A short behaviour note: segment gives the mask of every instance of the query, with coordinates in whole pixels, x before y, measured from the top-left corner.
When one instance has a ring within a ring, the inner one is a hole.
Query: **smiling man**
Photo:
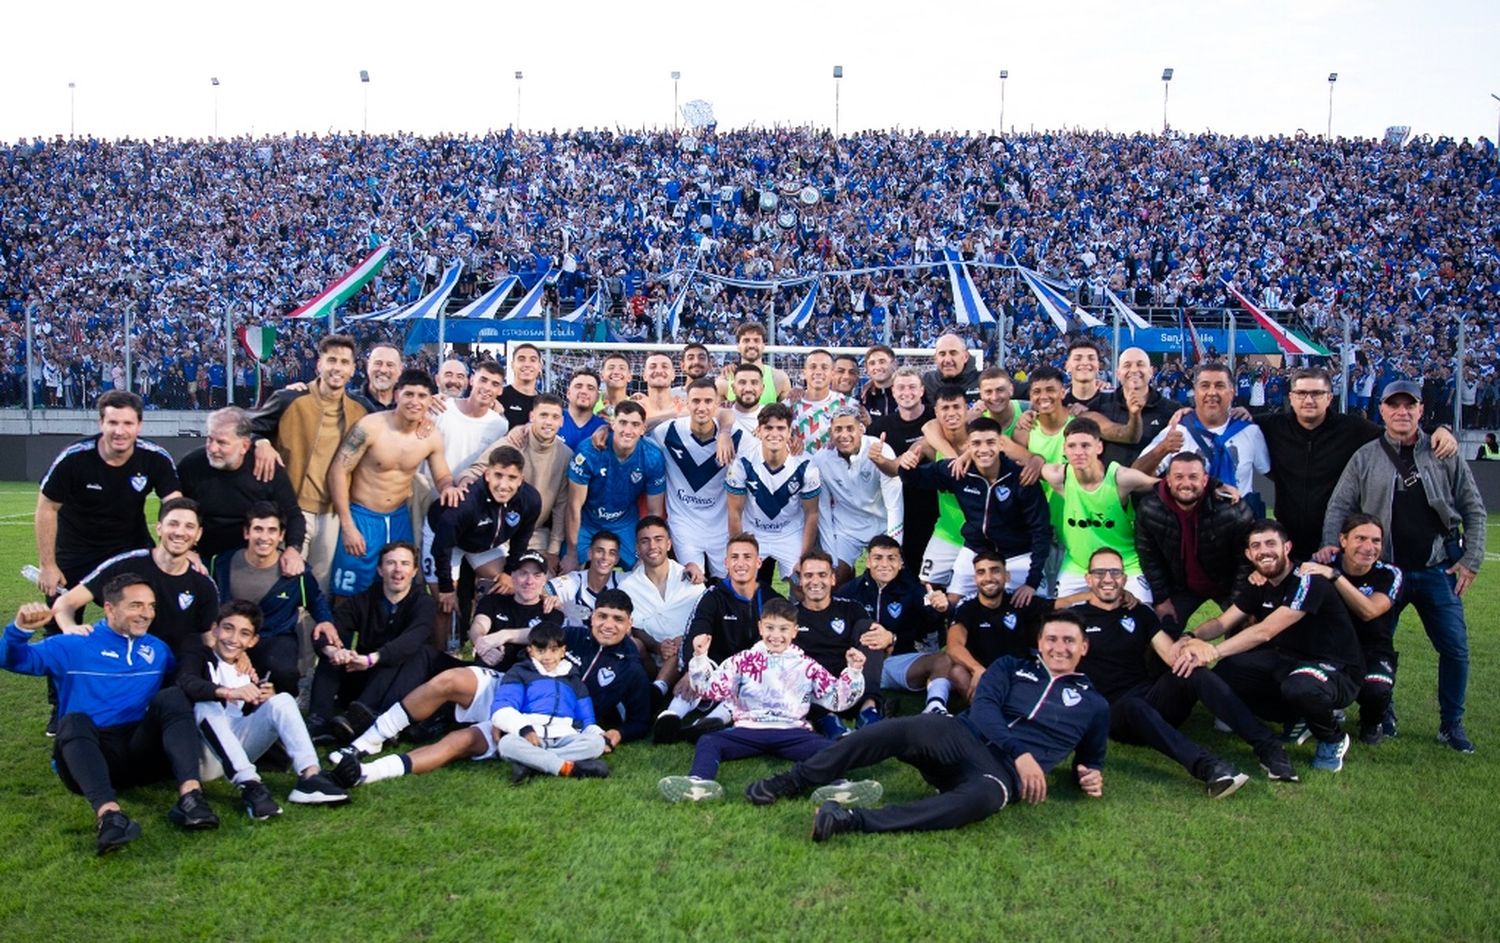
[[[937,713],[898,718],[861,728],[787,771],[753,783],[746,791],[752,802],[766,805],[842,779],[845,773],[895,757],[916,768],[927,782],[938,786],[939,794],[905,804],[875,809],[845,809],[834,801],[823,802],[814,816],[812,839],[821,842],[840,832],[918,831],[957,828],[988,817],[1018,798],[1033,804],[1046,800],[1048,772],[1072,753],[1074,777],[1085,796],[1103,796],[1102,767],[1108,743],[1109,705],[1077,667],[1089,648],[1081,618],[1066,610],[1047,616],[1038,630],[1036,658],[1001,658],[983,677],[969,710],[953,718]]]
[[[1167,460],[1175,453],[1185,450],[1203,455],[1210,476],[1236,488],[1259,518],[1265,515],[1265,505],[1255,487],[1255,473],[1268,474],[1271,466],[1265,440],[1258,426],[1246,420],[1230,417],[1234,392],[1234,377],[1225,363],[1213,362],[1199,365],[1193,373],[1194,408],[1186,417],[1162,430],[1148,445],[1134,465],[1135,469],[1158,476],[1165,472]]]
[[[243,546],[242,532],[246,513],[253,504],[267,502],[273,503],[286,522],[287,550],[284,559],[287,575],[296,575],[303,566],[301,549],[306,532],[306,523],[298,509],[296,493],[284,469],[278,466],[268,482],[255,477],[252,463],[246,461],[253,440],[248,415],[236,406],[212,412],[206,420],[205,446],[186,455],[177,468],[183,495],[198,501],[203,519],[203,531],[198,550],[202,559],[209,560],[221,553]]]

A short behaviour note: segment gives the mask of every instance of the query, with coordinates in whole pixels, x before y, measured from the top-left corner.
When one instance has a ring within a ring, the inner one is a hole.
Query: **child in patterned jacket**
[[[667,776],[658,783],[662,795],[670,801],[701,801],[722,798],[723,788],[715,779],[721,761],[769,754],[796,761],[814,755],[830,743],[826,738],[813,732],[805,720],[811,702],[837,713],[857,704],[864,691],[862,671],[866,655],[853,647],[846,653],[847,666],[837,678],[791,643],[797,633],[797,608],[782,598],[766,601],[757,624],[762,641],[715,667],[706,654],[712,637],[703,634],[694,640],[694,654],[687,668],[692,695],[726,703],[731,709],[733,726],[698,739],[693,766],[688,776]],[[879,800],[878,783],[840,783],[824,787],[816,802],[832,799],[848,804],[863,804]]]

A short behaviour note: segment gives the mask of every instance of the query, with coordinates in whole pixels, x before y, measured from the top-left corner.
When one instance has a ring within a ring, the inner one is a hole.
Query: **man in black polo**
[[[1242,584],[1225,613],[1184,632],[1170,653],[1173,672],[1183,676],[1219,660],[1216,670],[1259,717],[1287,721],[1303,718],[1318,743],[1312,767],[1338,773],[1350,742],[1335,712],[1351,703],[1357,694],[1363,658],[1349,613],[1334,587],[1322,576],[1294,574],[1285,527],[1275,520],[1260,520],[1249,531],[1246,553],[1262,580]],[[1206,641],[1233,632],[1216,647]]]
[[[894,634],[869,618],[860,603],[833,597],[834,571],[832,557],[823,551],[815,549],[803,555],[798,564],[799,582],[803,597],[798,606],[798,630],[794,644],[826,669],[835,666],[844,671],[844,657],[850,648],[857,648],[866,655],[863,673],[867,695],[859,707],[858,722],[861,727],[882,718],[877,699],[885,656],[896,640]],[[815,707],[810,714],[820,731],[833,739],[848,732],[836,715]]]
[[[1111,422],[1124,426],[1131,421],[1131,406],[1139,403],[1140,426],[1139,437],[1133,442],[1119,442],[1106,438],[1102,459],[1106,467],[1113,461],[1124,467],[1132,465],[1147,444],[1153,441],[1181,408],[1180,404],[1162,395],[1151,385],[1154,369],[1147,353],[1140,348],[1132,347],[1121,351],[1117,363],[1117,382],[1114,390],[1096,400],[1094,409]]]

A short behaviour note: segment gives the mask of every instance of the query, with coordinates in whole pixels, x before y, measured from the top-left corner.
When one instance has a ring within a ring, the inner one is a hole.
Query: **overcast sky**
[[[1174,129],[1242,134],[1322,133],[1328,120],[1329,72],[1335,72],[1333,133],[1378,137],[1388,125],[1409,124],[1416,134],[1495,138],[1500,92],[1500,2],[1393,2],[1389,0],[1198,0],[1194,2],[839,2],[760,0],[748,3],[493,2],[485,3],[156,2],[12,4],[7,11],[0,141],[69,132],[71,82],[76,82],[75,131],[108,137],[207,136],[214,128],[213,76],[219,77],[218,128],[220,135],[361,129],[364,95],[357,72],[368,69],[368,130],[483,131],[517,121],[517,70],[522,70],[520,124],[526,128],[669,125],[673,116],[672,70],[680,70],[679,100],[707,99],[723,126],[834,123],[835,63],[846,69],[839,87],[841,129],[898,127],[992,131],[1000,121],[1000,69],[1007,68],[1005,123],[1015,129],[1161,130],[1163,66],[1176,69],[1167,110]]]

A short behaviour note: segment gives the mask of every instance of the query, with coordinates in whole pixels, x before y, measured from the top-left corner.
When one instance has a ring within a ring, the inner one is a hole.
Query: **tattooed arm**
[[[370,446],[374,422],[385,422],[383,416],[377,415],[364,417],[346,435],[329,466],[326,483],[330,500],[339,519],[345,548],[351,555],[362,556],[365,551],[364,540],[353,520],[350,505],[350,477]]]

